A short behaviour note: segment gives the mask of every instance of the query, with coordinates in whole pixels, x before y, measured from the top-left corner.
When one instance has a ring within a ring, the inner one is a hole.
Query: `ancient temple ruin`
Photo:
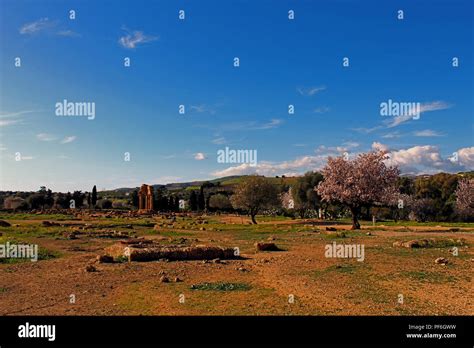
[[[149,212],[154,210],[153,206],[153,202],[154,192],[153,187],[149,185],[143,184],[140,189],[138,193],[139,208],[139,212]]]

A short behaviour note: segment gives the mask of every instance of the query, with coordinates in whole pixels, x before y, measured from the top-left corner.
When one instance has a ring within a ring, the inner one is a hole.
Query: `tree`
[[[175,196],[174,205],[174,211],[179,212],[180,208],[179,207],[179,200],[180,200],[179,196]]]
[[[72,195],[72,198],[75,202],[75,207],[78,208],[82,207],[84,201],[85,195],[86,194],[82,193],[79,189],[79,191],[74,191]]]
[[[203,186],[201,186],[197,201],[198,203],[198,210],[202,211],[205,210],[205,203],[204,190]]]
[[[191,212],[192,211],[196,211],[198,209],[197,196],[195,191],[191,191],[189,202]]]
[[[96,185],[94,185],[92,191],[91,203],[94,208],[97,202],[97,192]]]
[[[394,199],[393,196],[399,194],[396,185],[399,173],[398,167],[387,167],[384,162],[388,158],[383,150],[360,154],[354,160],[346,159],[343,156],[335,158],[329,157],[327,163],[322,172],[324,177],[324,181],[320,182],[316,190],[324,201],[333,202],[338,202],[346,206],[350,209],[352,216],[352,229],[360,229],[360,225],[358,219],[362,206],[369,204],[382,204]]]
[[[455,192],[456,198],[456,210],[459,215],[464,218],[468,220],[474,220],[474,179],[465,178],[460,180],[458,184],[457,188]]]
[[[450,220],[454,214],[456,200],[455,191],[458,185],[458,176],[454,174],[440,173],[428,177],[424,176],[417,177],[415,181],[415,194],[416,198],[421,199],[425,198],[432,199],[431,205],[435,208],[431,210],[432,217],[430,215],[431,220],[441,221]]]
[[[414,199],[408,203],[410,210],[409,217],[413,220],[420,222],[425,222],[430,220],[434,221],[437,209],[436,202],[433,198],[420,198]]]
[[[36,209],[43,208],[45,203],[45,197],[41,192],[34,193],[29,196],[26,200],[31,210],[32,209]]]
[[[104,209],[111,209],[112,207],[112,201],[111,201],[107,199],[101,199],[98,203],[99,208]]]
[[[130,194],[130,203],[133,207],[138,208],[139,206],[138,190],[133,190]]]
[[[252,175],[245,178],[238,184],[234,193],[231,198],[232,206],[236,209],[244,209],[251,217],[252,223],[256,224],[255,216],[263,209],[271,208],[277,206],[279,203],[279,192],[276,186],[272,184],[269,180],[264,177]]]
[[[229,210],[233,207],[229,199],[226,195],[222,194],[216,194],[209,197],[209,207],[213,209],[220,210]]]
[[[321,197],[317,193],[315,189],[318,185],[323,179],[322,173],[314,172],[307,172],[304,176],[298,177],[294,185],[292,190],[294,203],[294,207],[298,212],[301,218],[305,217],[307,211],[311,209],[317,209],[321,201]]]

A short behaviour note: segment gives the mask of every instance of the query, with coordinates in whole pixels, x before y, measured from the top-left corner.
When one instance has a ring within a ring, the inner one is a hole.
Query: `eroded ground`
[[[2,214],[0,218],[11,223],[12,227],[0,227],[0,244],[9,241],[36,243],[40,246],[42,258],[37,262],[0,262],[0,315],[322,315],[473,315],[474,225],[460,224],[403,226],[365,225],[360,232],[349,231],[349,225],[324,221],[259,218],[259,225],[250,225],[248,219],[234,216],[204,216],[201,223],[196,217],[177,217],[175,222],[165,218],[88,217],[77,219],[59,215],[26,216]],[[96,231],[119,231],[157,240],[161,243],[191,245],[200,244],[239,247],[243,260],[226,260],[220,263],[197,261],[96,263],[96,256],[103,253],[106,246],[116,243],[117,239],[88,236]],[[459,247],[459,256],[452,256],[452,246],[434,248],[412,249],[391,246],[396,241],[421,238],[465,240],[465,246]],[[365,260],[325,258],[325,245],[332,243],[364,244]],[[284,252],[255,252],[254,242],[269,240],[275,242]],[[66,226],[43,227],[42,220],[57,222]],[[444,266],[433,262],[438,257],[448,258],[449,263]],[[79,231],[77,239],[67,238],[70,231]],[[97,272],[86,272],[86,266],[93,264]],[[337,232],[326,232],[327,225],[337,228]],[[169,283],[160,282],[163,275],[169,278]],[[75,296],[75,303],[71,303],[71,295]],[[403,294],[403,304],[397,302]]]

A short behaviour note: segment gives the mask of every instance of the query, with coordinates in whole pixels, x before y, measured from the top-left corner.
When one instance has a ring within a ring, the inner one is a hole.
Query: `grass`
[[[420,282],[433,283],[437,283],[454,282],[458,280],[455,276],[447,275],[441,272],[419,271],[408,271],[400,274],[403,277],[408,278],[412,280]]]
[[[63,214],[39,214],[39,215],[27,213],[0,213],[0,220],[54,220],[59,221],[75,219],[73,215]]]
[[[247,284],[243,283],[237,283],[221,282],[217,282],[215,283],[203,283],[192,285],[191,288],[193,290],[217,291],[247,291],[251,289],[251,286]]]
[[[421,222],[406,220],[401,220],[396,222],[394,221],[380,221],[376,222],[375,227],[382,226],[401,226],[399,227],[407,226],[430,227],[434,227],[438,226],[443,227],[453,227],[470,228],[474,229],[474,223],[464,222]],[[343,218],[341,219],[331,220],[331,221],[342,224],[352,224],[351,218]],[[372,221],[363,220],[359,220],[360,224],[365,227],[369,226],[373,226]]]
[[[369,266],[360,262],[355,261],[358,263],[344,263],[330,266],[324,269],[313,271],[312,272],[313,276],[317,277],[317,278],[325,276],[329,276],[331,273],[350,274],[354,274],[364,268]]]
[[[61,253],[54,251],[49,250],[38,245],[38,261],[43,260],[47,260],[57,258],[61,256]],[[0,258],[0,264],[11,264],[24,262],[28,261],[31,262],[31,259],[23,258]],[[20,245],[21,244],[31,244],[24,241],[13,239],[8,239],[0,237],[0,244],[5,244],[7,243]]]

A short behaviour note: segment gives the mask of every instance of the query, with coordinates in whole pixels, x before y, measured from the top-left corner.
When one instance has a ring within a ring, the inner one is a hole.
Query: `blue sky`
[[[234,174],[294,175],[323,167],[327,157],[347,152],[350,157],[377,147],[389,151],[390,163],[397,165],[406,173],[474,170],[473,123],[473,1],[294,1],[119,1],[44,1],[5,0],[0,4],[0,138],[1,190],[37,190],[42,184],[59,191],[88,190],[95,184],[101,189],[212,178]],[[418,120],[380,115],[380,104],[389,100],[420,103],[422,112]],[[258,165],[216,163],[217,151],[227,146],[232,149],[252,149],[258,152]],[[95,102],[96,118],[55,116],[55,104],[64,100],[75,102]],[[185,10],[186,20],[178,20],[178,10]],[[177,113],[180,103],[187,107],[184,115]],[[295,10],[295,20],[288,20],[288,10]],[[342,67],[343,57],[349,57],[350,67]],[[459,57],[459,67],[452,67],[452,57]],[[295,105],[295,115],[288,114],[288,104]],[[397,10],[404,10],[404,20],[397,19]],[[124,67],[124,57],[131,58],[131,67]],[[234,56],[240,58],[240,67],[233,67]],[[77,11],[75,20],[69,18],[70,9]],[[21,57],[21,67],[15,67],[15,57]],[[124,161],[124,152],[130,152],[130,161]],[[21,161],[14,160],[17,153],[21,154]]]

